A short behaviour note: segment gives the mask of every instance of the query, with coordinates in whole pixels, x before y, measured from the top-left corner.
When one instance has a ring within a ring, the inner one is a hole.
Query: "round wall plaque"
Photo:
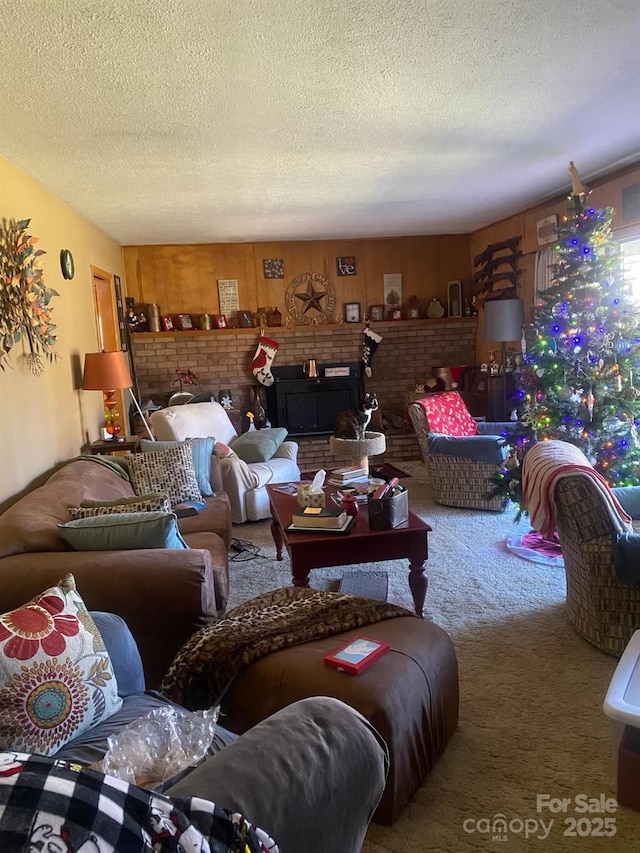
[[[285,304],[290,315],[299,323],[308,324],[332,320],[336,305],[335,291],[330,281],[324,276],[318,273],[302,273],[294,278],[289,284],[285,292]]]

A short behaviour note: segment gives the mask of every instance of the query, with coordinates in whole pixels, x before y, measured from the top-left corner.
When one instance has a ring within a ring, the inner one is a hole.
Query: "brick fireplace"
[[[142,400],[152,399],[158,404],[165,404],[169,393],[177,390],[175,368],[189,368],[198,376],[203,390],[218,395],[221,388],[231,389],[235,407],[243,414],[251,406],[253,382],[249,367],[256,350],[259,334],[258,328],[166,333],[137,333],[132,336],[132,351]],[[383,338],[372,362],[372,377],[365,380],[366,390],[377,393],[382,414],[402,416],[416,383],[426,381],[434,367],[475,363],[476,316],[436,320],[412,320],[376,323],[372,326]],[[274,366],[300,366],[306,359],[315,358],[320,363],[356,362],[361,359],[363,343],[363,326],[344,324],[327,326],[304,326],[269,328],[266,335],[280,343]],[[336,460],[328,455],[328,437],[298,438],[302,470],[321,465],[334,466]],[[388,433],[386,459],[419,459],[418,447],[414,435],[399,428]],[[267,398],[263,392],[263,406]]]

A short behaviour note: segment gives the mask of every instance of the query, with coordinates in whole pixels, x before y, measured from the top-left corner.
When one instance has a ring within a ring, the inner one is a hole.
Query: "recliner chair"
[[[551,537],[554,527],[558,531],[565,569],[567,591],[566,607],[569,620],[580,635],[606,653],[620,657],[635,630],[640,629],[640,520],[639,487],[609,488],[577,447],[566,442],[554,440],[537,443],[525,456],[523,464],[523,505],[529,513],[532,525],[544,536]]]
[[[298,444],[291,441],[284,441],[269,461],[247,463],[236,456],[220,460],[224,489],[230,500],[233,523],[242,523],[248,520],[255,521],[271,517],[268,497],[265,486],[269,484],[300,481],[300,470],[297,464]],[[157,440],[181,441],[190,438],[213,436],[217,442],[229,445],[238,434],[224,409],[218,402],[203,402],[180,406],[173,406],[154,412],[149,419]]]
[[[517,423],[475,422],[457,390],[431,394],[408,405],[408,415],[417,437],[424,461],[427,465],[435,502],[448,506],[499,511],[506,509],[503,497],[488,497],[491,491],[491,477],[499,471],[508,454],[509,449],[505,436],[516,432]]]

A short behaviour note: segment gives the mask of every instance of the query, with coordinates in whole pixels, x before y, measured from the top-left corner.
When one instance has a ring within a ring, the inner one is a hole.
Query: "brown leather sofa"
[[[64,464],[41,486],[19,500],[0,516],[0,614],[24,603],[71,572],[75,577],[78,589],[88,609],[115,612],[128,623],[142,653],[148,687],[157,687],[177,651],[191,634],[225,611],[228,594],[228,549],[231,532],[230,500],[222,490],[217,461],[213,456],[211,482],[216,495],[207,499],[207,507],[194,516],[179,518],[178,525],[190,549],[155,549],[108,551],[73,551],[60,534],[58,525],[70,520],[69,507],[87,499],[108,501],[134,495],[131,484],[109,467],[88,456]]]

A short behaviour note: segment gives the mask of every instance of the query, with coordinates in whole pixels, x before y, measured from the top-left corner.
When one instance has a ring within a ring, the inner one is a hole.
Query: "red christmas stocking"
[[[279,343],[262,335],[259,340],[259,344],[251,364],[251,370],[257,381],[265,386],[271,386],[275,379],[271,373],[271,367],[277,351],[279,347]]]

